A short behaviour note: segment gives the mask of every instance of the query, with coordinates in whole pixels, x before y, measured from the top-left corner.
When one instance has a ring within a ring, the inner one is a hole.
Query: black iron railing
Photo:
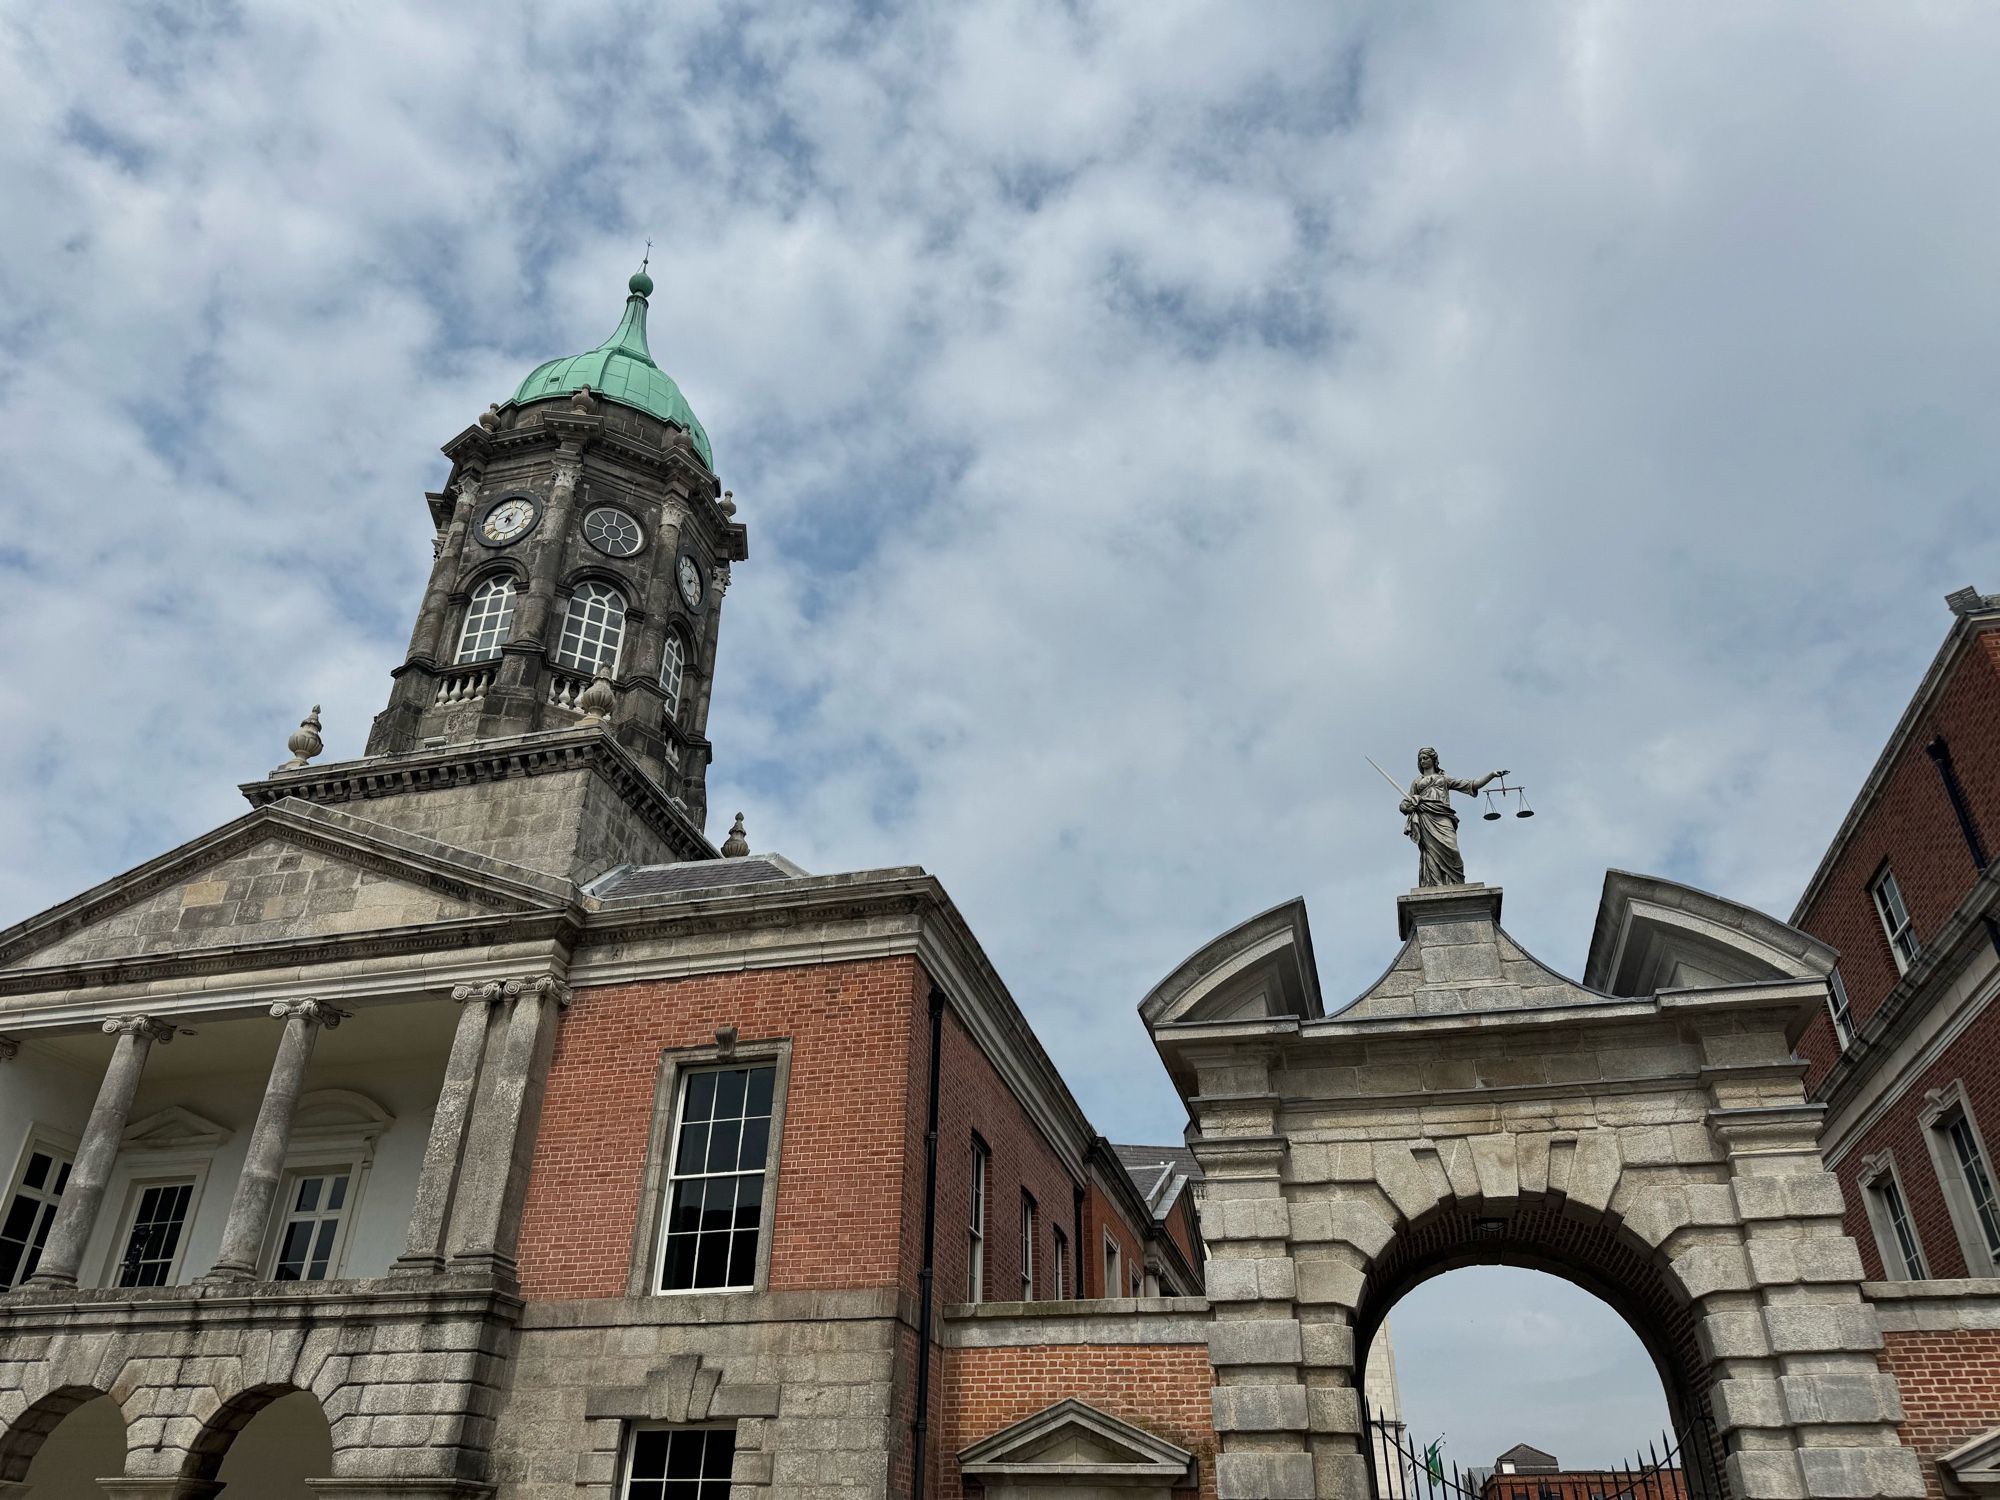
[[[1568,1469],[1541,1473],[1464,1469],[1441,1452],[1441,1443],[1422,1443],[1402,1422],[1375,1414],[1362,1402],[1372,1494],[1376,1500],[1728,1500],[1713,1428],[1701,1420],[1664,1432],[1630,1460],[1610,1468]]]

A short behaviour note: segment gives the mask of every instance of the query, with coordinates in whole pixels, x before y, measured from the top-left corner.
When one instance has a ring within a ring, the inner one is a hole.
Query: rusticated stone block
[[[1235,1453],[1224,1452],[1216,1458],[1217,1500],[1317,1500],[1312,1460],[1309,1454]]]
[[[1211,1393],[1214,1424],[1217,1432],[1304,1432],[1307,1427],[1307,1404],[1305,1387],[1297,1384],[1229,1385],[1215,1387]]]

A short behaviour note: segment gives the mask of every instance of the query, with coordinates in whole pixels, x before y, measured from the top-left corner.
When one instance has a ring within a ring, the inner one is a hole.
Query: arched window
[[[462,664],[489,660],[497,656],[510,637],[516,599],[516,585],[512,576],[500,575],[488,579],[475,590],[467,611],[455,662]]]
[[[625,627],[626,607],[622,594],[608,584],[588,579],[577,584],[570,597],[557,652],[558,662],[586,673],[594,672],[601,663],[616,668]]]
[[[685,647],[679,631],[669,628],[664,639],[659,683],[664,693],[664,715],[669,721],[677,718],[682,699],[685,664]]]

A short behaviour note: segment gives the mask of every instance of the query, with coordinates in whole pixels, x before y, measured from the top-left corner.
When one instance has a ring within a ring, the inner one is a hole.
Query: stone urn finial
[[[594,411],[596,407],[595,393],[587,383],[578,387],[572,396],[570,404],[573,411],[580,414],[588,414]]]
[[[287,740],[287,747],[292,753],[293,758],[274,769],[272,775],[305,767],[311,758],[322,752],[323,746],[319,705],[314,705],[309,714]]]
[[[579,696],[578,705],[585,722],[600,722],[608,720],[616,704],[616,697],[611,675],[612,668],[610,661],[600,661],[591,682]]]
[[[733,491],[725,489],[719,506],[726,517],[735,517],[738,508],[733,496]]]
[[[479,415],[478,424],[481,428],[489,432],[497,431],[502,423],[502,417],[497,403],[491,403],[485,413]]]
[[[733,823],[728,835],[721,847],[721,853],[726,857],[733,858],[746,857],[750,852],[745,827],[744,814],[740,811],[735,814]]]

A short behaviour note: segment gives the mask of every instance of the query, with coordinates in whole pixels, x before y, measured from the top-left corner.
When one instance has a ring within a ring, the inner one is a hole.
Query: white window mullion
[[[987,1182],[989,1154],[984,1143],[975,1138],[972,1145],[970,1167],[968,1277],[966,1300],[971,1303],[982,1302],[985,1276],[985,1237]]]

